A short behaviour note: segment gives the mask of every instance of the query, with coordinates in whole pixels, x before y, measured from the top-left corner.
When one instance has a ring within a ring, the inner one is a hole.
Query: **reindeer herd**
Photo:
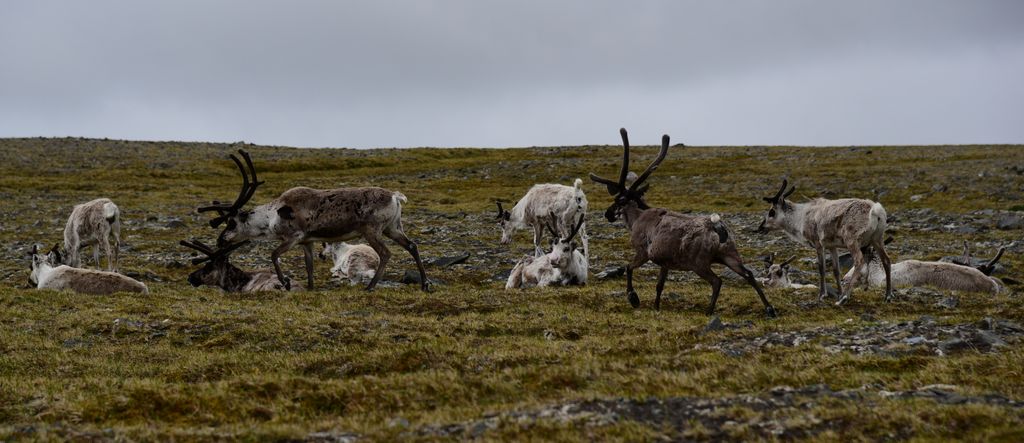
[[[720,264],[737,274],[757,295],[770,318],[777,314],[762,288],[817,288],[819,301],[828,297],[825,252],[830,254],[839,306],[849,301],[855,286],[885,287],[884,300],[892,300],[894,286],[934,286],[942,289],[996,294],[1003,288],[999,280],[990,276],[1004,249],[991,260],[978,265],[965,253],[963,259],[945,263],[908,260],[893,264],[886,250],[887,213],[880,203],[862,199],[819,199],[798,203],[786,199],[796,191],[785,179],[774,196],[763,198],[770,206],[756,232],[779,230],[795,242],[814,249],[817,257],[818,285],[798,285],[788,277],[795,256],[780,264],[766,263],[766,277],[758,279],[737,251],[736,237],[718,214],[702,215],[687,214],[649,206],[644,197],[651,185],[646,182],[669,154],[669,136],[664,136],[656,159],[638,176],[630,172],[630,147],[626,129],[620,129],[624,153],[618,177],[614,181],[590,173],[590,180],[605,187],[613,200],[604,213],[608,223],[624,222],[634,254],[625,269],[627,301],[636,309],[641,303],[633,284],[634,270],[651,261],[660,268],[653,306],[658,310],[669,270],[691,271],[712,286],[707,315],[714,311],[723,281],[711,267]],[[402,230],[402,205],[408,200],[403,193],[376,187],[354,187],[323,190],[294,186],[271,201],[248,210],[243,209],[261,184],[250,154],[241,150],[229,156],[243,179],[239,193],[232,203],[213,202],[197,210],[216,214],[208,224],[215,229],[223,225],[213,248],[197,240],[182,240],[180,244],[201,254],[192,260],[193,266],[204,265],[187,277],[192,286],[214,286],[230,292],[279,291],[301,290],[304,286],[289,279],[281,269],[280,256],[297,245],[303,250],[306,275],[305,289],[314,289],[314,246],[322,245],[321,259],[333,259],[332,275],[375,289],[392,255],[383,238],[389,239],[408,252],[416,263],[422,291],[429,291],[429,282],[416,244]],[[497,202],[502,244],[509,244],[516,229],[533,229],[534,254],[517,261],[508,278],[505,290],[550,286],[587,285],[590,254],[587,224],[588,201],[579,178],[572,185],[536,184],[509,211]],[[38,288],[100,294],[119,292],[149,292],[145,284],[117,272],[120,244],[120,210],[111,200],[103,198],[74,206],[64,232],[64,241],[43,254],[33,245],[30,280]],[[230,264],[230,254],[256,240],[276,241],[277,245],[269,257],[273,270],[246,271]],[[101,248],[107,260],[106,270],[82,268],[81,249],[92,245],[94,262],[99,269]],[[839,248],[848,251],[853,261],[848,273],[841,275]],[[543,247],[544,235],[550,235],[548,250]],[[345,243],[362,237],[366,244]]]

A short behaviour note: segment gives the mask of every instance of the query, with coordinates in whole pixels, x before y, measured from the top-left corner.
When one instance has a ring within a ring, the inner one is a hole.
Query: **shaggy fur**
[[[576,179],[573,187],[557,184],[536,184],[517,203],[511,211],[504,211],[498,203],[499,223],[502,231],[501,244],[511,243],[513,233],[518,229],[533,228],[534,235],[535,256],[540,257],[544,254],[541,244],[544,234],[544,227],[549,215],[553,212],[558,218],[557,226],[561,231],[573,225],[581,214],[585,215],[588,210],[588,201],[581,188],[582,180]],[[589,258],[589,245],[585,222],[580,231],[580,237],[583,247],[584,256]]]
[[[655,309],[660,309],[660,300],[669,270],[684,270],[693,272],[710,283],[712,287],[711,301],[707,311],[709,316],[713,313],[723,281],[712,271],[711,264],[725,265],[744,278],[756,292],[771,317],[776,315],[774,307],[767,300],[752,271],[744,265],[731,234],[718,215],[689,215],[658,208],[649,208],[642,197],[648,188],[643,183],[666,156],[669,144],[669,136],[663,136],[661,150],[657,159],[628,188],[625,183],[628,175],[629,145],[625,129],[620,129],[624,148],[623,164],[618,182],[591,175],[591,179],[606,186],[615,199],[604,215],[611,222],[624,217],[635,255],[626,268],[628,300],[634,308],[639,306],[639,299],[633,287],[633,271],[650,260],[661,267],[656,290]]]
[[[331,269],[332,274],[339,278],[348,278],[352,284],[367,283],[374,277],[380,259],[376,252],[369,246],[361,244],[352,245],[343,242],[328,244],[324,242],[321,260],[330,257],[333,261],[334,265]]]
[[[243,175],[243,190],[234,204],[202,207],[200,211],[215,211],[222,214],[210,222],[215,226],[226,220],[227,225],[218,238],[218,246],[250,240],[277,240],[281,244],[271,253],[271,261],[279,280],[287,286],[291,284],[281,271],[279,257],[297,244],[303,248],[308,288],[313,289],[313,245],[319,242],[347,241],[362,237],[381,259],[366,289],[372,291],[383,274],[391,254],[381,238],[387,237],[406,249],[414,259],[420,274],[422,290],[428,291],[428,280],[416,246],[404,233],[401,220],[402,205],[407,199],[402,193],[375,187],[342,188],[323,190],[300,187],[291,188],[270,202],[245,212],[240,209],[254,193],[257,185],[255,170],[247,153],[239,149],[240,154],[245,158],[253,178],[251,185],[240,160],[231,155]]]
[[[47,254],[38,254],[33,251],[32,264],[30,279],[39,289],[66,290],[80,293],[93,294],[111,294],[119,292],[132,292],[148,294],[148,289],[145,284],[126,276],[117,273],[104,271],[75,268],[65,265],[58,265],[61,257],[56,247]]]
[[[998,279],[986,275],[976,268],[952,263],[914,260],[905,260],[892,265],[892,285],[899,287],[909,287],[930,286],[945,290],[986,293],[996,295],[1003,289]],[[885,283],[884,273],[879,262],[874,255],[870,254],[867,261],[861,268],[862,279],[855,282],[875,287],[882,287]],[[845,278],[852,280],[853,268],[847,274]]]
[[[110,199],[102,198],[74,206],[65,227],[64,236],[65,264],[74,267],[81,267],[80,249],[93,245],[93,255],[96,267],[100,268],[100,247],[102,247],[108,263],[107,270],[116,272],[119,258],[120,236],[120,214],[119,209]],[[112,234],[114,240],[112,249],[109,238]]]
[[[862,248],[870,246],[877,250],[888,282],[890,273],[890,260],[884,249],[883,238],[887,225],[886,212],[880,203],[862,199],[843,199],[835,200],[817,199],[804,203],[792,203],[784,198],[795,191],[795,187],[783,194],[788,184],[784,179],[782,189],[773,197],[763,199],[772,205],[757,231],[763,233],[772,230],[781,230],[794,241],[814,248],[817,254],[819,279],[819,299],[823,300],[827,294],[825,279],[825,250],[829,250],[832,256],[833,272],[840,294],[837,306],[846,303],[852,295],[853,286],[850,282],[859,280],[859,270],[864,262]],[[854,262],[852,280],[840,279],[838,248],[845,248],[850,252]],[[891,284],[887,284],[885,297],[888,301],[892,296]]]

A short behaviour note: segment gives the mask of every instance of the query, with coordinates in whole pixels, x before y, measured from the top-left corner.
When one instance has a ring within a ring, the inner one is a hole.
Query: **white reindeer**
[[[349,279],[351,284],[367,283],[372,280],[375,275],[380,259],[376,252],[369,246],[362,244],[353,245],[343,242],[335,243],[322,243],[323,249],[320,255],[321,259],[331,258],[334,264],[331,270],[333,276]]]
[[[552,237],[552,251],[539,257],[526,256],[518,262],[511,272],[506,284],[506,290],[536,286],[541,287],[553,285],[586,285],[588,278],[588,260],[578,249],[573,239],[584,223],[584,216],[580,215],[578,220],[573,229],[567,236],[563,237],[555,227],[557,216],[551,213],[550,221],[545,223]]]
[[[580,215],[585,215],[588,209],[587,199],[581,188],[583,181],[577,177],[572,187],[558,184],[536,184],[518,201],[511,211],[504,210],[501,203],[497,201],[499,223],[502,232],[501,244],[509,244],[516,230],[532,227],[534,231],[535,256],[540,257],[544,254],[541,244],[544,228],[545,220],[552,212],[558,216],[557,226],[560,231],[574,224]],[[589,245],[585,222],[580,232],[584,256],[589,259]]]
[[[148,294],[148,289],[145,284],[124,275],[113,272],[76,268],[60,264],[62,260],[58,244],[54,246],[47,254],[40,254],[36,246],[33,246],[30,280],[38,289],[67,290],[80,293],[93,294],[110,294],[118,292],[134,292]]]
[[[827,294],[825,280],[825,250],[830,249],[833,265],[833,272],[840,295],[837,305],[842,305],[850,299],[853,288],[852,281],[859,281],[861,269],[864,263],[862,247],[873,246],[878,253],[886,278],[885,301],[892,299],[891,262],[884,249],[883,238],[887,225],[886,212],[881,204],[866,199],[841,199],[837,200],[817,199],[804,203],[794,203],[785,199],[795,191],[795,187],[786,191],[788,182],[784,179],[782,186],[775,196],[763,198],[772,205],[757,230],[762,233],[777,229],[783,230],[788,237],[799,243],[814,248],[817,254],[819,279],[819,300],[823,300]],[[853,272],[850,280],[841,282],[837,248],[848,249],[854,261]]]
[[[899,287],[910,287],[931,286],[945,290],[998,294],[1003,289],[999,280],[986,274],[978,268],[954,263],[930,261],[904,260],[892,265],[891,277],[892,285]],[[865,260],[859,270],[862,277],[854,283],[863,283],[867,286],[874,287],[880,287],[885,283],[883,271],[873,249],[869,248],[864,251]],[[853,276],[855,269],[851,269],[844,278],[853,281]],[[988,263],[990,267],[994,265],[998,258]],[[886,242],[891,241],[891,236]]]
[[[790,264],[797,258],[794,256],[781,263],[773,263],[774,259],[774,255],[770,255],[767,263],[766,277],[758,280],[766,287],[785,289],[817,289],[816,285],[794,283],[789,279]]]
[[[74,206],[64,230],[64,249],[66,253],[65,264],[72,267],[81,267],[80,250],[87,246],[93,246],[93,256],[98,269],[100,265],[100,247],[101,245],[108,262],[107,270],[116,272],[118,266],[120,242],[120,217],[119,208],[110,199],[100,198]],[[108,237],[113,234],[114,241],[112,250]]]
[[[239,150],[247,165],[248,171],[234,154],[229,157],[237,166],[243,178],[242,188],[234,203],[224,204],[217,202],[209,206],[199,208],[198,212],[215,211],[219,214],[209,222],[214,228],[225,222],[226,226],[218,238],[218,247],[253,239],[277,240],[281,243],[270,255],[278,279],[290,288],[291,282],[281,271],[279,259],[281,254],[297,245],[303,247],[308,289],[313,290],[313,245],[317,242],[345,241],[363,237],[380,257],[380,262],[365,290],[373,290],[383,274],[391,255],[382,238],[387,237],[409,252],[415,261],[421,278],[421,290],[428,291],[429,285],[417,247],[404,233],[401,220],[402,205],[407,199],[402,193],[376,187],[341,188],[322,190],[300,187],[291,188],[270,202],[256,207],[250,211],[243,211],[242,207],[251,199],[260,183],[256,177],[256,172],[249,154],[243,150]]]

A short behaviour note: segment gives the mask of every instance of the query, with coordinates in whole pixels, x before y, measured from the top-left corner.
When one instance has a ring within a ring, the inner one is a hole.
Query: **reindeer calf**
[[[59,245],[55,245],[47,254],[40,254],[37,248],[33,245],[30,280],[38,289],[67,290],[80,293],[93,294],[110,294],[118,292],[132,292],[148,294],[148,289],[145,284],[124,275],[113,272],[75,268],[65,265],[61,265],[62,259],[59,249]]]
[[[794,283],[789,279],[790,263],[796,259],[795,255],[782,263],[777,264],[773,263],[774,256],[770,256],[767,264],[766,277],[759,279],[764,286],[768,287],[784,289],[807,289],[812,288],[817,289],[816,285]]]
[[[257,271],[245,271],[229,263],[230,254],[236,249],[249,243],[248,241],[238,243],[216,250],[196,240],[189,242],[183,240],[179,244],[200,252],[206,256],[192,259],[193,266],[205,263],[204,267],[191,273],[188,278],[188,282],[195,288],[204,285],[218,287],[227,292],[253,292],[302,290],[302,286],[295,281],[289,287],[281,282],[274,271],[269,270]]]
[[[120,216],[119,209],[110,199],[102,198],[74,206],[64,231],[64,248],[66,255],[64,264],[73,267],[81,267],[80,249],[89,246],[93,246],[93,256],[98,269],[100,266],[99,249],[101,245],[107,258],[109,271],[117,271],[120,242]],[[114,239],[113,250],[108,238],[112,234]]]
[[[352,285],[367,283],[373,279],[380,261],[379,255],[369,245],[359,244],[351,245],[345,242],[322,243],[323,250],[320,254],[320,259],[332,258],[334,265],[331,269],[331,274],[339,278],[348,278]]]

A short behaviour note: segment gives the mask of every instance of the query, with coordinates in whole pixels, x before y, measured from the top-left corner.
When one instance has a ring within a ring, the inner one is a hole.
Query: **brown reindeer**
[[[669,270],[684,270],[693,272],[710,283],[712,287],[711,301],[707,311],[708,316],[713,313],[723,281],[712,271],[711,264],[723,264],[743,277],[756,292],[764,305],[770,318],[776,315],[775,309],[766,298],[752,271],[745,266],[727,227],[716,213],[709,216],[683,214],[665,209],[649,207],[643,197],[649,186],[643,183],[666,157],[669,145],[669,135],[663,135],[661,149],[658,156],[630,186],[626,186],[629,164],[629,144],[626,129],[620,129],[624,150],[623,163],[618,181],[607,180],[591,173],[590,178],[597,183],[604,184],[614,200],[604,214],[609,222],[624,218],[635,254],[626,269],[628,300],[634,308],[639,306],[639,299],[633,287],[633,271],[650,260],[661,267],[656,290],[655,309],[660,309],[660,300]]]
[[[271,260],[279,280],[289,287],[291,282],[281,271],[279,259],[281,254],[298,244],[303,248],[308,288],[313,290],[313,248],[316,242],[329,242],[346,241],[363,237],[380,257],[380,262],[373,278],[365,289],[372,290],[383,275],[391,254],[381,237],[390,238],[410,253],[414,259],[420,274],[422,290],[428,291],[427,277],[416,246],[403,232],[401,220],[402,203],[407,199],[402,193],[375,187],[341,188],[322,190],[300,187],[291,188],[272,201],[247,211],[241,209],[252,197],[261,182],[257,180],[252,160],[247,152],[239,149],[239,153],[244,159],[249,171],[233,153],[230,157],[242,174],[243,184],[237,200],[230,204],[217,203],[199,208],[198,212],[215,211],[220,215],[210,221],[212,228],[226,222],[226,226],[218,238],[218,247],[251,239],[275,239],[281,243],[271,254]]]
[[[235,250],[249,243],[249,240],[233,244],[225,248],[221,248],[216,250],[195,239],[190,242],[182,240],[181,245],[202,253],[205,257],[192,258],[192,265],[206,264],[201,268],[191,273],[188,278],[188,282],[194,287],[205,285],[218,287],[228,292],[248,292],[302,290],[301,285],[293,283],[289,289],[280,281],[275,273],[269,270],[252,272],[243,270],[229,263],[230,254]]]

